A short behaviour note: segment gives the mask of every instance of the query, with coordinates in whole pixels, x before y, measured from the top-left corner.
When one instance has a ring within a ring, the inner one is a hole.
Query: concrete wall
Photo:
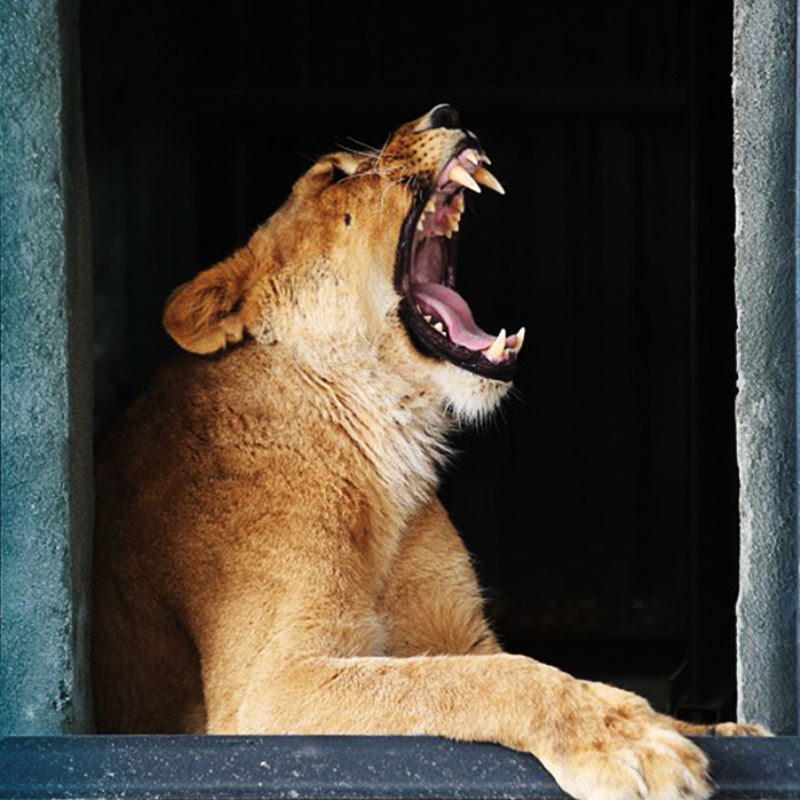
[[[780,734],[798,732],[798,647],[797,382],[797,255],[795,244],[797,216],[796,127],[797,121],[796,0],[735,0],[734,79],[736,225],[739,395],[736,408],[741,489],[741,571],[738,610],[738,669],[740,717],[765,724]]]
[[[0,550],[0,734],[83,732],[89,726],[88,641],[88,575],[91,521],[91,338],[88,221],[80,99],[77,0],[0,0],[0,73],[3,82],[0,109],[0,223],[2,391],[2,546]]]

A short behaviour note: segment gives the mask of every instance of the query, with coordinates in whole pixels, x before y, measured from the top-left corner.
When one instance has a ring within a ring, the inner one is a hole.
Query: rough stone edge
[[[740,594],[737,606],[737,641],[739,717],[763,723],[777,733],[797,733],[798,713],[797,656],[798,571],[797,536],[797,478],[796,257],[794,235],[796,207],[796,0],[763,3],[758,0],[736,0],[734,13],[733,70],[734,127],[734,182],[736,197],[736,291],[738,315],[737,352],[739,394],[736,407],[741,525]]]
[[[87,193],[80,94],[78,0],[0,0],[0,50],[3,102],[0,108],[0,260],[2,268],[2,518],[0,560],[0,734],[81,733],[90,729],[88,658],[88,609],[92,506],[91,463],[91,331]]]

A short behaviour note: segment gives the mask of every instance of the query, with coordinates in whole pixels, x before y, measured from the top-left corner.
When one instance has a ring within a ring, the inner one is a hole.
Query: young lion
[[[99,449],[93,660],[98,727],[102,732],[205,732],[216,734],[435,734],[455,739],[492,741],[536,755],[565,790],[578,798],[706,798],[710,793],[704,754],[678,732],[700,732],[655,712],[639,697],[604,685],[582,681],[533,660],[503,653],[486,623],[469,557],[434,492],[453,419],[475,420],[489,413],[507,393],[524,334],[489,336],[477,326],[455,286],[455,241],[466,190],[480,192],[480,185],[503,192],[475,135],[462,131],[455,110],[442,105],[399,129],[379,155],[337,153],[321,159],[297,182],[288,200],[235,255],[177,289],[168,301],[163,322],[187,354],[167,368]],[[748,732],[745,726],[719,726],[727,733]]]

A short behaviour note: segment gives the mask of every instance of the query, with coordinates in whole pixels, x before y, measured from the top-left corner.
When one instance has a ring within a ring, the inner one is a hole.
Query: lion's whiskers
[[[355,137],[348,136],[347,138],[361,149],[352,148],[345,145],[336,145],[353,154],[372,158],[379,157],[381,153],[381,149],[374,147],[354,138]]]

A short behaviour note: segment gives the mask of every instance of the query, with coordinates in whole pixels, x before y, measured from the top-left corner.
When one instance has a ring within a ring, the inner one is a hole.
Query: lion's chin
[[[462,423],[476,424],[488,419],[508,394],[512,386],[510,382],[487,378],[466,370],[450,362],[442,360],[432,372],[432,380],[444,397],[444,402],[448,412],[458,421]]]

